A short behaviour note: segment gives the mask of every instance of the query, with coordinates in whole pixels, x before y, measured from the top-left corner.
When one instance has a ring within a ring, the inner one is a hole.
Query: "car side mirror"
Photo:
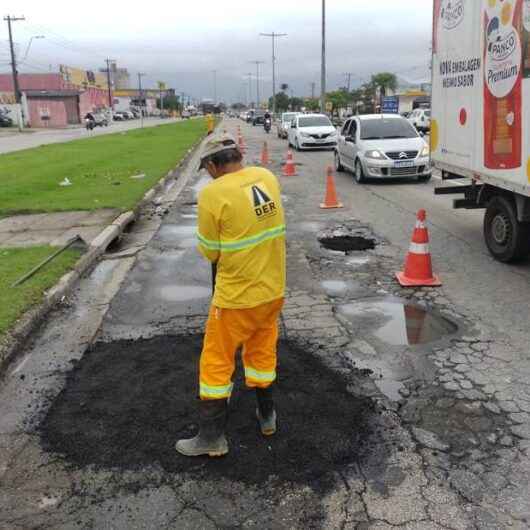
[[[345,137],[345,141],[349,143],[356,143],[355,137],[350,135],[350,136]]]
[[[294,129],[298,128],[297,127],[295,123],[293,123],[292,125],[291,123],[291,128]]]

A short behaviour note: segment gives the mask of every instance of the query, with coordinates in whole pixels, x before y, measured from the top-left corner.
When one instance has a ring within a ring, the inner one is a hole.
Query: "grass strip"
[[[104,208],[118,208],[125,211],[134,207],[146,191],[179,162],[190,148],[206,133],[205,119],[195,119],[170,124],[93,137],[64,143],[47,145],[36,148],[0,155],[0,217],[25,213],[34,213],[81,210],[89,211]],[[67,178],[71,185],[59,186]]]

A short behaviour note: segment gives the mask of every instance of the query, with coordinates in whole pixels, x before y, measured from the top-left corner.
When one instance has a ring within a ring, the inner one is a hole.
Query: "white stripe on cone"
[[[411,243],[409,249],[410,253],[414,254],[423,255],[428,254],[430,253],[429,244],[425,244]]]

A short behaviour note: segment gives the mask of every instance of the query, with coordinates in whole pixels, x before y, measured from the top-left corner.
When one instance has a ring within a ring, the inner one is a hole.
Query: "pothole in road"
[[[92,465],[107,469],[142,469],[160,465],[168,473],[190,472],[197,481],[224,478],[262,487],[279,482],[307,484],[316,491],[324,491],[333,485],[335,476],[348,466],[377,453],[377,459],[385,460],[384,432],[380,430],[382,420],[370,399],[353,395],[346,389],[353,379],[364,380],[358,371],[348,378],[331,370],[315,357],[287,342],[279,343],[279,378],[275,397],[279,418],[279,433],[266,439],[259,434],[255,417],[255,392],[244,389],[239,369],[231,405],[227,431],[231,450],[227,457],[216,460],[184,458],[174,451],[175,440],[196,434],[197,363],[203,336],[162,336],[155,339],[95,344],[84,356],[69,375],[64,389],[54,402],[40,428],[43,447],[81,468]]]
[[[368,301],[342,305],[337,308],[338,314],[343,316],[355,326],[364,329],[371,329],[374,336],[388,344],[398,346],[405,346],[432,343],[457,332],[458,328],[454,323],[419,306],[397,299]]]
[[[346,253],[353,251],[363,251],[375,249],[376,243],[376,239],[359,236],[342,235],[344,236],[326,237],[319,238],[320,245],[329,250],[345,252]]]

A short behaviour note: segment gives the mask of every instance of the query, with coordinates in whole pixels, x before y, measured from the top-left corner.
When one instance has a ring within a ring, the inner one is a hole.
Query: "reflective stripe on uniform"
[[[234,252],[252,247],[262,243],[285,235],[286,231],[285,225],[280,225],[280,226],[263,231],[251,237],[228,242],[224,241],[214,241],[206,239],[198,232],[197,236],[200,244],[207,249],[228,252]]]
[[[276,378],[276,371],[269,372],[265,372],[259,371],[249,367],[245,367],[245,374],[246,378],[254,380],[260,382],[274,382]]]
[[[233,384],[222,386],[214,386],[208,385],[200,381],[200,393],[201,397],[221,398],[230,397],[233,388]]]

